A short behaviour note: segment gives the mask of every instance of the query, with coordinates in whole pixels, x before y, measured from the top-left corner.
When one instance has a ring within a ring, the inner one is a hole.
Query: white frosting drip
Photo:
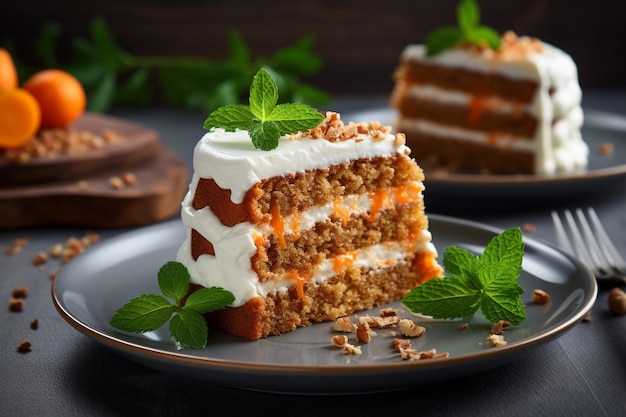
[[[551,45],[543,43],[543,52],[530,52],[525,60],[518,60],[493,58],[489,59],[461,48],[446,51],[434,57],[426,58],[424,45],[408,45],[403,52],[403,59],[415,61],[429,61],[441,66],[458,68],[487,73],[495,73],[513,79],[534,81],[538,83],[538,90],[530,103],[523,105],[522,109],[538,119],[539,125],[529,145],[523,144],[524,140],[515,140],[512,144],[513,149],[532,150],[536,155],[536,173],[553,173],[559,171],[572,171],[587,166],[589,150],[580,133],[583,119],[581,106],[582,92],[578,81],[577,68],[571,57],[561,50]],[[409,93],[445,102],[469,104],[472,96],[459,92],[444,91],[440,88],[428,85],[420,85],[412,88]],[[519,110],[520,103],[508,102],[501,98],[490,97],[481,104],[490,110],[496,107],[498,112],[513,113]],[[459,140],[487,143],[487,134],[481,135],[470,134],[454,136]],[[400,123],[409,123],[413,126],[415,121],[405,119]],[[508,144],[508,140],[499,140],[495,143]],[[439,134],[444,134],[444,127],[438,127]],[[432,132],[433,126],[427,128]]]

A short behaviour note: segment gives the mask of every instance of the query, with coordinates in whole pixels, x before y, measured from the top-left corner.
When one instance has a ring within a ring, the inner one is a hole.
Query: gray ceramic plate
[[[599,193],[604,192],[617,181],[626,180],[626,117],[620,115],[584,108],[585,120],[582,131],[583,137],[590,149],[588,169],[579,172],[548,175],[494,175],[463,173],[426,172],[426,190],[427,204],[430,210],[444,206],[448,203],[454,206],[477,206],[486,205],[492,207],[494,202],[515,207],[525,203],[534,204],[539,201],[558,200],[587,193]],[[384,124],[393,126],[397,114],[394,108],[382,107],[341,116],[346,121],[379,121]],[[612,143],[614,152],[608,156],[601,153],[598,148],[604,143]]]
[[[199,378],[209,383],[263,391],[319,394],[368,392],[401,389],[478,372],[507,363],[554,339],[580,321],[595,300],[597,287],[593,276],[574,259],[551,247],[530,238],[525,238],[526,250],[520,284],[526,289],[522,301],[526,303],[528,319],[522,324],[506,332],[507,346],[490,348],[485,339],[491,326],[479,315],[468,320],[452,321],[439,321],[417,318],[427,330],[425,335],[412,342],[420,351],[435,348],[439,352],[450,352],[448,358],[409,362],[401,360],[391,347],[391,338],[381,330],[371,343],[362,345],[363,355],[347,355],[330,347],[332,323],[318,324],[283,335],[250,342],[212,330],[207,347],[201,350],[177,349],[165,328],[146,334],[128,334],[114,330],[108,322],[114,311],[131,298],[141,294],[158,292],[156,273],[161,265],[175,257],[176,251],[185,234],[181,222],[173,221],[131,232],[101,243],[67,265],[54,282],[52,293],[55,306],[64,319],[81,332],[133,360],[159,370]],[[479,224],[431,214],[431,230],[440,253],[447,245],[459,245],[480,254],[487,243],[499,230]],[[534,288],[545,289],[553,298],[546,306],[531,303],[531,295]],[[469,322],[469,329],[460,330],[462,322]],[[398,302],[393,307],[403,309]],[[379,308],[369,314],[379,314]]]

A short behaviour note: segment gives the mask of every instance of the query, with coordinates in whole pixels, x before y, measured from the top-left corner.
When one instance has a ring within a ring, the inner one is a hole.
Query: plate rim
[[[583,303],[569,317],[533,335],[500,347],[486,349],[479,351],[426,361],[407,361],[388,363],[369,363],[330,365],[274,364],[266,363],[242,362],[209,357],[188,355],[182,350],[175,352],[166,351],[121,339],[102,330],[93,327],[77,318],[66,308],[61,300],[61,294],[57,294],[57,285],[64,276],[62,271],[53,282],[51,288],[51,294],[54,306],[60,315],[75,329],[95,340],[119,352],[143,359],[157,360],[165,364],[191,365],[206,370],[246,372],[252,372],[275,375],[279,374],[286,375],[346,374],[353,375],[361,373],[382,372],[398,372],[439,367],[443,369],[473,360],[494,359],[509,355],[519,350],[538,345],[552,340],[578,323],[593,305],[597,297],[598,287],[596,280],[588,269],[577,260],[548,242],[524,235],[524,242],[540,246],[546,246],[562,254],[579,270],[583,271],[589,280],[590,291]],[[500,233],[502,229],[477,222],[439,214],[428,214],[430,221],[439,221],[445,223],[475,228],[492,233]],[[149,226],[123,233],[107,241],[109,246],[134,235],[171,227],[183,227],[177,219],[155,225]]]

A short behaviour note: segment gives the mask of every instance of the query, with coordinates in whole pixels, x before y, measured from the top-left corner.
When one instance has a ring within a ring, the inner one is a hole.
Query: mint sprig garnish
[[[164,296],[155,294],[145,294],[134,298],[117,310],[109,321],[111,325],[121,330],[136,333],[142,333],[156,330],[170,320],[169,329],[171,335],[181,346],[198,349],[206,346],[208,334],[208,328],[202,314],[223,308],[234,302],[234,297],[230,292],[218,287],[202,288],[192,293],[183,305],[182,300],[187,294],[190,286],[190,276],[186,267],[178,262],[168,262],[159,269],[158,276],[158,284]],[[174,299],[173,304],[168,298]]]
[[[521,231],[517,228],[512,228],[496,236],[489,242],[481,256],[477,256],[465,249],[454,246],[445,249],[442,262],[448,276],[431,280],[414,288],[403,300],[403,304],[413,312],[431,316],[437,319],[448,319],[469,317],[475,314],[479,308],[486,319],[494,323],[504,319],[515,326],[526,319],[525,309],[520,297],[524,291],[517,281],[520,275],[524,250]]]
[[[324,120],[324,116],[317,110],[307,105],[299,103],[291,103],[277,104],[279,95],[276,83],[265,69],[261,68],[254,77],[250,88],[249,105],[237,104],[232,104],[221,107],[210,114],[204,124],[204,128],[209,130],[215,127],[223,128],[227,131],[234,131],[240,129],[248,131],[255,148],[268,151],[277,148],[280,136],[308,130],[317,126]]]
[[[500,34],[493,28],[480,24],[480,10],[475,0],[461,0],[456,8],[458,27],[450,26],[445,26],[437,29],[428,36],[425,42],[427,56],[433,56],[464,43],[477,46],[485,44],[494,50],[500,49],[501,39]]]

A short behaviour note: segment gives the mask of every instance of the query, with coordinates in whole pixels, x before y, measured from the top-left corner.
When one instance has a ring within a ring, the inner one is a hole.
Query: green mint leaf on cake
[[[431,316],[438,319],[452,319],[472,316],[480,309],[484,317],[492,323],[505,320],[516,326],[527,318],[521,296],[524,291],[518,282],[522,267],[524,248],[521,232],[517,227],[505,231],[492,239],[485,248],[481,256],[477,256],[464,249],[452,246],[445,249],[442,263],[448,274],[445,278],[436,278],[414,288],[403,300],[403,304],[413,312]]]
[[[446,50],[451,49],[463,44],[479,46],[487,46],[494,50],[500,49],[501,38],[499,33],[492,28],[480,24],[480,10],[475,0],[462,0],[458,3],[457,10],[457,21],[458,27],[446,26],[437,29],[427,36],[425,43],[427,56],[434,56],[439,54]]]
[[[308,130],[314,128],[324,120],[324,116],[316,110],[307,105],[299,103],[286,103],[278,105],[278,88],[275,82],[267,71],[261,68],[254,77],[250,88],[249,105],[236,104],[223,106],[210,114],[204,124],[204,129],[222,128],[228,131],[234,131],[238,129],[247,130],[255,148],[268,151],[277,148],[280,136]]]
[[[219,287],[202,288],[192,293],[187,297],[190,284],[190,276],[186,267],[178,262],[168,262],[158,270],[158,284],[164,296],[155,294],[145,294],[134,298],[117,310],[109,321],[112,326],[127,332],[142,333],[158,329],[170,321],[169,330],[173,339],[182,346],[197,349],[206,346],[208,334],[208,327],[202,314],[223,308],[229,305],[234,301],[234,296],[229,292]],[[173,299],[173,304],[166,297]]]

